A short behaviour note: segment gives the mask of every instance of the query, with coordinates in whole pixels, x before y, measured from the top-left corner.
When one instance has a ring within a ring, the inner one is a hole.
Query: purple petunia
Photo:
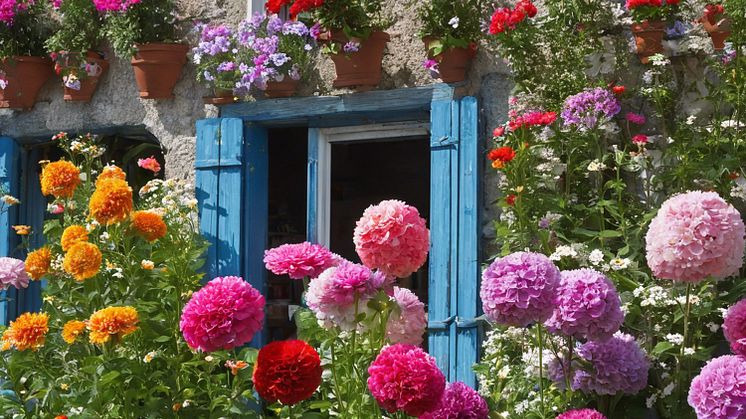
[[[613,117],[621,111],[621,104],[615,95],[607,89],[601,88],[588,89],[567,98],[561,114],[565,126],[574,126],[582,130],[589,130],[597,128],[600,122]]]

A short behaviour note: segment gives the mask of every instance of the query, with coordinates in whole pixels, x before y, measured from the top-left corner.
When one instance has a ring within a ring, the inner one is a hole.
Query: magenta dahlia
[[[17,289],[27,288],[29,283],[29,277],[25,269],[24,261],[7,257],[0,257],[0,286],[2,289],[6,289],[11,286],[15,287]]]
[[[556,419],[607,419],[606,416],[594,409],[587,408],[583,409],[576,409],[567,411],[559,415]]]
[[[425,306],[413,292],[406,288],[394,287],[392,297],[396,302],[399,309],[394,311],[389,318],[387,326],[387,335],[390,342],[414,345],[418,346],[422,344],[427,325]]]
[[[207,352],[211,352],[223,349],[229,350],[247,343],[251,341],[255,333],[261,329],[263,325],[265,298],[247,282],[238,277],[218,277],[209,282],[201,289],[194,293],[184,308],[180,322],[180,329],[188,345],[192,348]]]
[[[292,279],[315,278],[328,268],[336,266],[340,258],[322,246],[306,242],[296,244],[287,244],[265,251],[264,262],[267,269],[277,275],[287,275]]]
[[[507,325],[523,327],[535,322],[543,322],[547,320],[554,310],[554,297],[556,289],[560,281],[560,272],[550,259],[539,253],[517,252],[494,261],[483,273],[480,294],[485,312],[490,320]]]
[[[408,415],[417,417],[436,408],[440,401],[445,389],[445,376],[438,368],[434,358],[419,348],[412,345],[396,344],[384,348],[370,366],[368,370],[369,376],[367,382],[369,390],[380,406],[390,413],[401,411]]]
[[[662,206],[657,215],[652,221],[646,236],[646,250],[648,264],[655,276],[664,279],[689,282],[698,282],[710,277],[721,279],[736,274],[742,266],[744,253],[746,231],[739,212],[714,192],[693,191],[671,197]]]
[[[378,269],[389,275],[401,278],[406,277],[417,271],[425,263],[429,249],[429,232],[425,220],[421,218],[417,209],[397,200],[387,200],[366,209],[362,217],[358,220],[354,233],[354,243],[358,254],[364,264],[369,267]]]
[[[688,402],[694,409],[699,419],[746,419],[746,358],[733,355],[726,355],[711,360],[704,366],[699,375],[692,380],[688,396]]]
[[[738,355],[746,356],[746,299],[743,299],[729,309],[724,319],[723,330],[725,337],[729,343],[732,351]]]
[[[419,419],[489,419],[489,409],[485,400],[474,390],[462,382],[456,382],[448,384],[437,407],[433,410],[420,416]]]

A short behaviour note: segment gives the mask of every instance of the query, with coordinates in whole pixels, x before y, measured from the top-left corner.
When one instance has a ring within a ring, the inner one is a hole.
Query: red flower
[[[612,91],[616,96],[620,96],[624,94],[626,90],[626,87],[624,86],[614,86],[612,87]]]
[[[647,144],[649,140],[647,136],[643,134],[639,134],[632,137],[632,142],[637,145],[640,146]]]
[[[724,8],[721,3],[716,5],[712,4],[708,4],[705,8],[704,14],[704,18],[710,23],[714,25],[717,21],[716,16],[724,13],[725,12]]]
[[[507,204],[507,205],[512,206],[514,205],[517,198],[518,197],[514,194],[510,194],[506,196],[505,200]]]
[[[272,342],[266,345],[259,351],[253,376],[253,382],[256,390],[262,398],[273,403],[279,401],[286,405],[294,405],[311,397],[321,383],[322,369],[319,356],[315,349],[302,340],[289,340]]]
[[[498,138],[503,136],[505,132],[505,127],[503,126],[499,126],[493,130],[493,138]]]
[[[538,10],[534,4],[529,0],[520,0],[516,5],[515,10],[519,10],[525,13],[528,17],[532,18],[536,15]]]
[[[735,180],[739,178],[740,176],[741,175],[737,172],[731,172],[728,174],[728,178],[731,180]]]
[[[641,7],[662,7],[662,0],[626,0],[626,8],[630,10]]]
[[[276,14],[280,12],[282,7],[285,5],[289,4],[293,1],[291,0],[268,0],[266,3],[265,7],[267,11],[268,12],[272,14]]]
[[[324,0],[296,0],[290,9],[290,13],[291,17],[295,17],[300,14],[307,11],[320,7],[324,4]]]
[[[679,4],[680,2],[680,0],[666,0],[666,5],[674,6]]]
[[[555,122],[557,116],[556,112],[545,112],[535,111],[533,112],[529,112],[522,115],[516,115],[512,117],[508,124],[511,131],[515,131],[521,128],[528,127],[550,125]]]
[[[516,154],[512,147],[508,146],[504,146],[499,148],[491,150],[488,156],[492,163],[493,168],[497,169],[501,169],[505,167],[505,164],[511,161],[515,158]]]
[[[507,23],[509,19],[512,11],[508,8],[502,8],[495,11],[491,19],[490,30],[489,28],[490,34],[496,35],[501,33],[505,31],[508,27]]]
[[[55,419],[67,419],[69,418],[65,415],[59,415],[55,416]]]

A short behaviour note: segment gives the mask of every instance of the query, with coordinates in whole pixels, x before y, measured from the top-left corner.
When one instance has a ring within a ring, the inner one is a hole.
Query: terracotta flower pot
[[[639,23],[634,23],[631,28],[635,38],[637,49],[637,53],[641,60],[641,62],[645,64],[649,62],[649,57],[658,54],[663,53],[663,49],[662,42],[665,31],[665,24],[661,21],[646,21]]]
[[[436,40],[436,38],[430,37],[425,37],[423,41],[428,54],[428,59],[432,59],[438,62],[438,68],[439,78],[445,83],[457,83],[465,80],[467,71],[471,62],[476,55],[476,48],[449,48],[444,50],[441,54],[433,55],[432,51],[429,47],[430,43]]]
[[[369,90],[376,87],[380,83],[382,72],[382,64],[383,54],[390,37],[386,32],[374,32],[367,40],[351,40],[361,42],[358,52],[347,53],[341,52],[330,56],[335,65],[337,76],[333,83],[333,87],[345,87],[354,88],[360,91]],[[343,32],[337,31],[332,34],[332,40],[343,46],[351,41]]]
[[[45,83],[53,74],[52,64],[50,59],[43,57],[21,56],[16,56],[11,59],[7,59],[0,62],[0,72],[4,73],[4,77],[7,82],[5,89],[0,89],[0,108],[8,108],[29,110],[34,106],[38,93]]]
[[[137,51],[131,61],[140,93],[140,97],[146,99],[173,99],[173,89],[181,76],[182,69],[187,59],[186,55],[189,47],[185,44],[148,43],[136,45]]]
[[[264,92],[267,98],[284,98],[291,97],[295,94],[297,90],[299,85],[299,81],[286,76],[283,80],[279,82],[275,81],[271,81],[267,83],[267,87]]]
[[[215,88],[214,91],[213,96],[209,97],[204,97],[203,99],[205,104],[222,105],[235,103],[236,99],[235,95],[232,90],[223,89]]]
[[[109,68],[109,63],[97,53],[89,51],[86,57],[86,62],[91,67],[86,77],[82,78],[80,84],[80,89],[77,90],[64,86],[64,101],[70,101],[89,102],[96,90],[100,80]]]
[[[705,30],[707,31],[711,38],[714,49],[719,51],[725,49],[725,42],[731,33],[731,22],[729,18],[715,19],[710,19],[703,17],[701,21]]]

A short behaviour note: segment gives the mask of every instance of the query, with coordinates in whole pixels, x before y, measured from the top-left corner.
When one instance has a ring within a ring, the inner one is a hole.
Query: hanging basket
[[[661,21],[646,21],[639,23],[634,23],[631,28],[635,38],[638,56],[643,64],[648,64],[650,56],[663,53],[663,47],[662,42],[665,31],[665,24]]]
[[[360,46],[358,52],[330,54],[330,58],[334,61],[337,76],[333,83],[334,87],[340,88],[345,87],[363,91],[372,89],[378,86],[381,80],[383,54],[390,37],[386,32],[373,32],[366,40],[352,39],[348,38],[342,31],[335,31],[332,35],[331,40],[343,46],[351,41],[359,42]]]
[[[134,71],[136,81],[140,91],[140,97],[144,99],[172,99],[174,88],[181,76],[182,69],[187,59],[186,55],[189,48],[187,44],[148,43],[136,45],[137,51],[131,61]]]
[[[266,98],[283,98],[292,97],[298,91],[299,81],[286,76],[282,81],[271,81],[267,83],[267,87],[264,92]]]
[[[709,19],[706,17],[702,17],[701,21],[704,28],[710,36],[715,50],[719,51],[725,49],[725,42],[731,33],[731,21],[727,17],[717,20],[713,19]]]
[[[86,58],[86,63],[90,66],[90,70],[85,78],[81,79],[80,88],[81,89],[77,90],[64,86],[64,100],[70,102],[90,102],[96,90],[101,79],[108,69],[109,65],[108,61],[104,59],[96,52],[88,51]]]
[[[428,59],[432,59],[438,62],[438,70],[439,78],[445,83],[456,83],[464,81],[470,64],[476,55],[476,48],[448,48],[438,55],[433,55],[430,46],[432,42],[437,40],[437,38],[431,37],[425,37],[423,41],[428,54]]]
[[[44,57],[22,56],[16,56],[11,59],[6,59],[0,62],[0,72],[4,73],[7,84],[5,89],[0,89],[0,108],[6,108],[28,110],[34,107],[38,93],[46,82],[53,74],[52,64],[50,59]]]

